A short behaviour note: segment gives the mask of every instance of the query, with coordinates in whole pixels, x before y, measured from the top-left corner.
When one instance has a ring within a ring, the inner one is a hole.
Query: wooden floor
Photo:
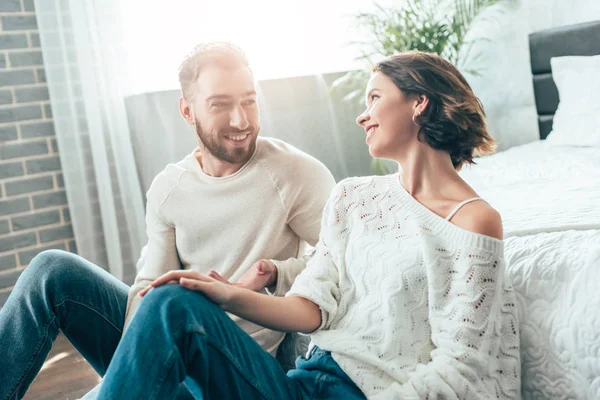
[[[85,360],[62,334],[60,334],[54,344],[53,348],[40,373],[31,386],[24,399],[27,400],[71,400],[79,398],[93,388],[98,383],[100,379],[98,375]]]

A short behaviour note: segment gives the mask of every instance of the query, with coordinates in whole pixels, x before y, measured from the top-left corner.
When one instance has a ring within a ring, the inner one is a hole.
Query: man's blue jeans
[[[0,400],[21,399],[40,370],[60,330],[102,377],[105,373],[121,338],[125,315],[128,291],[126,285],[99,267],[74,254],[56,250],[41,252],[22,273],[4,306],[0,311]],[[179,399],[194,398],[183,385],[179,389]]]
[[[189,376],[201,390],[204,399],[268,399],[272,400],[303,399],[365,399],[364,395],[334,361],[329,352],[314,347],[308,359],[300,357],[297,362],[297,368],[289,371],[287,375],[278,362],[264,350],[229,318],[225,312],[201,294],[174,284],[155,288],[146,295],[130,325],[119,344],[105,377],[99,395],[99,399],[173,399],[178,385]]]

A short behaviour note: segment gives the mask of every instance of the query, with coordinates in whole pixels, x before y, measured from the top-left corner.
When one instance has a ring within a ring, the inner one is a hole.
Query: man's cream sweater
[[[322,211],[335,181],[328,169],[318,160],[279,140],[259,137],[256,150],[251,159],[233,175],[217,178],[205,174],[193,152],[176,164],[170,164],[154,180],[147,194],[146,217],[148,244],[142,260],[143,265],[129,293],[126,323],[128,325],[141,300],[138,293],[152,281],[168,271],[178,269],[193,269],[207,274],[212,268],[231,281],[235,281],[259,259],[272,259],[278,267],[278,279],[273,295],[284,295],[290,288],[296,277],[304,268],[314,245],[318,242]],[[241,328],[250,335],[266,350],[274,354],[284,335],[232,316]]]

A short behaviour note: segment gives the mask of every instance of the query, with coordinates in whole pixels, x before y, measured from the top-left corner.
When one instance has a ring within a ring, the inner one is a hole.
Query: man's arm
[[[339,270],[336,264],[337,252],[327,243],[340,247],[335,243],[344,238],[338,233],[348,231],[339,227],[338,209],[345,207],[341,202],[340,190],[334,190],[323,211],[320,233],[321,238],[317,244],[315,254],[308,266],[297,279],[285,298],[264,295],[244,287],[230,283],[220,276],[212,277],[193,270],[170,271],[153,282],[151,286],[155,287],[171,282],[177,282],[183,287],[201,292],[225,310],[257,324],[276,330],[310,333],[320,329],[328,329],[331,323],[336,317],[340,295],[339,288]]]
[[[281,193],[285,209],[288,215],[288,224],[301,240],[299,256],[285,260],[270,260],[277,267],[277,279],[274,285],[274,289],[270,294],[277,296],[282,296],[289,291],[296,278],[305,268],[307,263],[314,253],[314,247],[319,239],[320,228],[323,209],[335,184],[335,180],[329,170],[321,163],[311,157],[306,168],[296,174],[292,185],[286,185],[290,188]]]
[[[142,299],[138,294],[154,280],[170,270],[182,269],[176,248],[175,235],[175,230],[173,226],[165,221],[162,212],[165,203],[173,189],[167,183],[163,172],[154,180],[147,194],[146,224],[148,243],[137,264],[142,266],[137,275],[134,283],[129,291],[125,323],[126,328],[129,324]]]

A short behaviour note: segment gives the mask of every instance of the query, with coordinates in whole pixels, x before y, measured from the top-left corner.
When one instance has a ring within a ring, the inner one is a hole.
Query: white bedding
[[[600,398],[600,148],[555,147],[545,142],[535,142],[478,160],[478,165],[464,170],[461,174],[475,189],[478,193],[500,211],[504,223],[507,272],[516,290],[520,314],[522,355],[522,393],[524,399],[589,399]]]
[[[600,228],[600,148],[562,147],[550,145],[542,140],[513,148],[497,154],[479,159],[478,165],[465,167],[461,174],[474,188],[478,193],[501,213],[506,237],[527,235],[540,232],[559,231],[570,229],[589,229]]]
[[[514,237],[506,239],[505,248],[508,274],[516,291],[520,316],[522,371],[522,394],[524,399],[600,399],[600,230],[543,233],[525,237]]]
[[[465,166],[461,174],[469,177],[469,179],[477,182],[481,181],[487,185],[504,185],[514,183],[533,182],[543,180],[551,181],[560,176],[572,177],[589,174],[600,174],[600,149],[592,147],[574,147],[553,145],[545,141],[537,141],[512,148],[489,156],[476,159],[477,165]]]

